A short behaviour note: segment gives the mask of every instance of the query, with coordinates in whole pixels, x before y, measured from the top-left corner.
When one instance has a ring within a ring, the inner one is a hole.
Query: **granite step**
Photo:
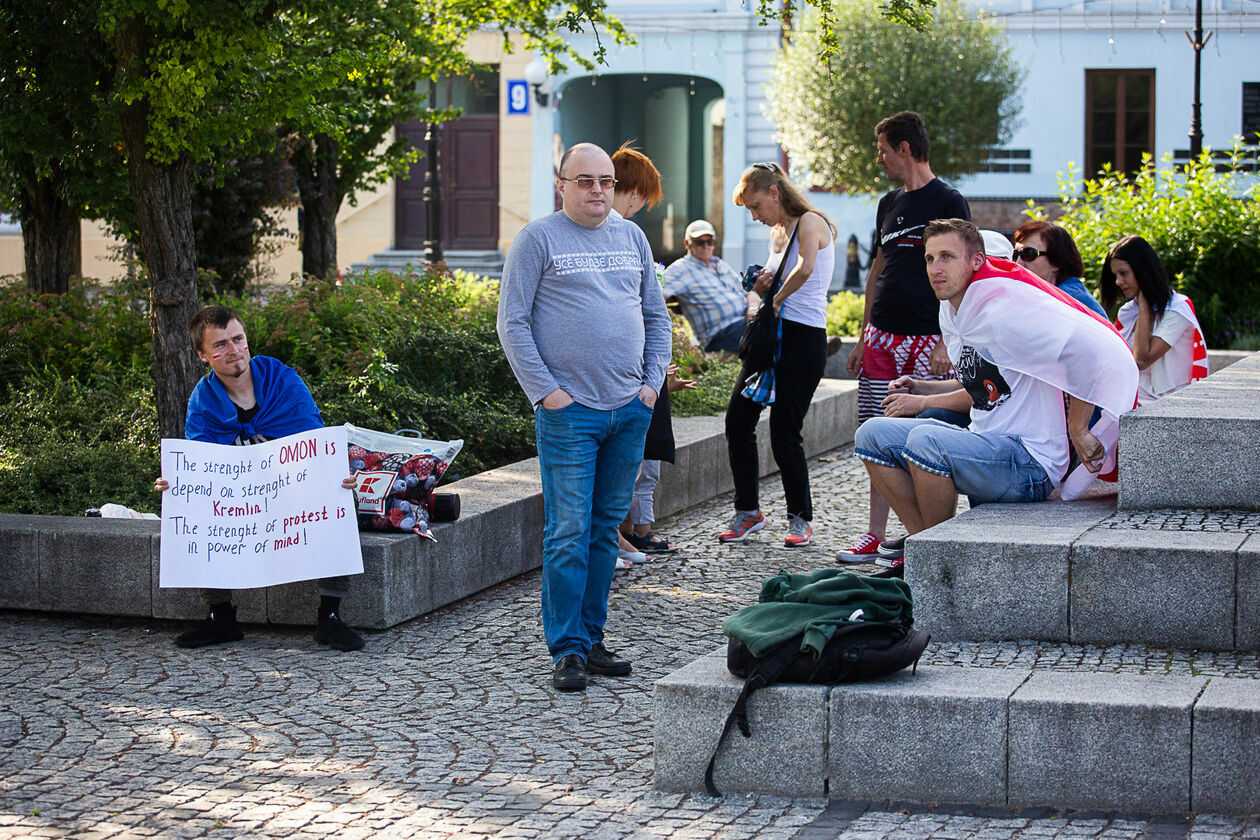
[[[1225,354],[1212,354],[1215,372],[1205,379],[1123,416],[1120,423],[1119,502],[1120,509],[1183,508],[1234,508],[1260,510],[1260,456],[1256,447],[1260,439],[1260,353],[1245,353],[1235,362],[1216,371],[1215,364],[1226,361]]]
[[[1083,643],[1130,643],[1214,650],[1260,650],[1260,512],[1196,509],[1116,510],[1114,497],[1087,501],[982,505],[906,540],[905,578],[915,595],[916,622],[939,640],[988,640],[1029,639]]]
[[[837,686],[775,685],[755,693],[749,702],[750,739],[732,730],[718,752],[714,778],[720,791],[857,800],[890,800],[923,803],[965,803],[978,806],[1079,808],[1167,814],[1185,812],[1252,814],[1260,810],[1260,670],[1254,655],[1209,654],[1216,667],[1202,668],[1204,654],[1119,648],[1102,649],[1026,642],[1021,645],[932,644],[919,666],[875,681]],[[702,791],[705,767],[743,682],[726,671],[723,649],[718,650],[657,681],[654,692],[655,788],[675,792]]]

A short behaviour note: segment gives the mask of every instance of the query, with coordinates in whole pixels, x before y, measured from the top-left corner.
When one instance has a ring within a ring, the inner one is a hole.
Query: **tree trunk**
[[[81,274],[81,230],[78,210],[66,201],[58,187],[58,179],[41,179],[36,176],[33,163],[29,173],[24,173],[24,183],[22,189],[24,206],[19,214],[22,229],[26,282],[29,289],[40,294],[62,294],[68,290],[69,276]]]
[[[343,198],[338,179],[339,146],[333,138],[321,134],[304,141],[291,160],[296,173],[302,212],[300,232],[303,274],[326,279],[338,270],[336,218]]]
[[[187,325],[199,308],[190,186],[191,164],[185,154],[172,163],[160,163],[149,158],[147,101],[141,98],[120,106],[120,118],[128,162],[128,177],[143,258],[150,287],[150,325],[153,343],[155,396],[160,436],[182,439],[188,399],[204,368],[192,348]],[[138,61],[141,35],[134,19],[118,28],[114,41],[124,68]]]

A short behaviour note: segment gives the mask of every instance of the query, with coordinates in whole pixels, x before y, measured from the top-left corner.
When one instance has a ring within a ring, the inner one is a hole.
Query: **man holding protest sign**
[[[296,371],[271,357],[251,357],[243,322],[233,310],[222,305],[204,307],[189,323],[190,337],[200,359],[210,367],[210,372],[199,382],[189,400],[185,424],[185,437],[189,440],[237,446],[256,444],[298,433],[323,428],[322,418],[309,390]],[[208,619],[176,638],[178,647],[196,648],[244,639],[231,600],[231,589],[201,589],[201,595],[209,610]],[[349,586],[349,575],[341,575],[319,579],[320,601],[314,640],[338,650],[349,651],[364,647],[363,639],[343,622],[338,615],[342,598]],[[155,480],[155,489],[164,492],[171,487],[165,477]],[[356,480],[352,476],[342,480],[342,488],[353,489]]]

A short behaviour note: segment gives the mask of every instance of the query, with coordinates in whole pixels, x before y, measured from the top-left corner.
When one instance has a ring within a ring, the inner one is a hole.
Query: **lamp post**
[[[1202,28],[1202,0],[1196,0],[1194,35],[1192,39],[1189,33],[1185,33],[1194,51],[1193,99],[1192,108],[1192,118],[1189,136],[1189,156],[1192,161],[1198,157],[1202,151],[1201,104],[1200,97],[1201,53],[1213,34],[1210,31],[1205,39]]]
[[[432,120],[437,107],[437,79],[430,83],[428,104],[430,120],[426,125],[425,141],[426,145],[426,170],[422,198],[425,209],[425,237],[423,249],[426,261],[431,263],[441,261],[443,257],[441,242],[441,195],[440,184],[438,124]]]

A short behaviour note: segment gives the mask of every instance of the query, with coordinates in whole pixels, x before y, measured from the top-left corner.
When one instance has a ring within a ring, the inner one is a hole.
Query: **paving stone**
[[[1138,809],[1155,812],[1187,811],[1190,804],[1190,709],[1207,680],[1203,678],[1091,673],[1051,673],[1038,671],[1014,693],[1009,704],[1009,803],[1014,806],[1037,805]]]
[[[1256,508],[1260,499],[1260,471],[1240,467],[1240,453],[1251,453],[1260,434],[1260,402],[1255,399],[1255,391],[1260,388],[1260,357],[1253,354],[1210,377],[1125,415],[1120,421],[1120,451],[1142,451],[1144,457],[1119,460],[1119,505],[1125,509],[1189,506]]]
[[[42,610],[148,617],[151,613],[151,563],[152,543],[158,531],[159,522],[144,520],[119,520],[90,517],[39,517],[40,521],[53,519],[57,527],[41,528],[39,536],[39,603]]]
[[[1211,680],[1194,706],[1192,804],[1195,810],[1243,813],[1260,813],[1260,684],[1254,681],[1217,678]]]
[[[1260,650],[1260,535],[1252,534],[1240,546],[1237,553],[1236,604],[1237,610],[1235,620],[1235,648],[1241,650]]]
[[[1234,647],[1235,597],[1235,553],[1245,538],[1237,533],[1162,529],[1157,531],[1095,528],[1073,543],[1071,554],[1071,640],[1078,643],[1132,642],[1173,647],[1227,650]]]
[[[1007,700],[1032,671],[920,666],[915,674],[907,669],[877,681],[839,685],[830,694],[829,796],[845,799],[869,798],[876,795],[921,802],[947,801],[1002,805],[1006,804]]]

